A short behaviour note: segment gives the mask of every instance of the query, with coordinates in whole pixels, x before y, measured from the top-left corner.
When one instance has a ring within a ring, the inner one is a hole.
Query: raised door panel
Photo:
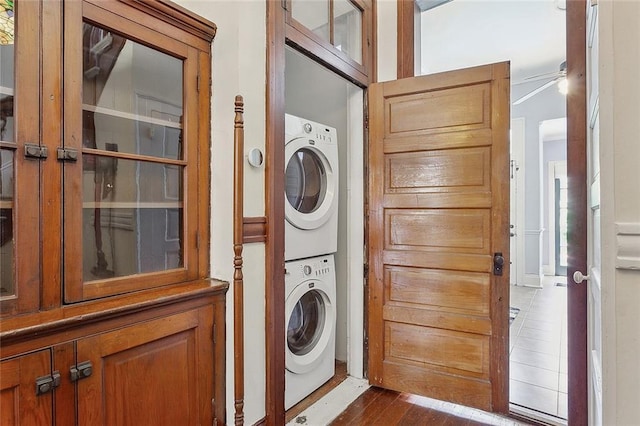
[[[0,363],[0,425],[5,426],[34,425],[53,425],[53,400],[51,391],[36,396],[36,380],[41,377],[45,377],[51,375],[51,356],[49,350],[44,350]]]
[[[508,64],[504,63],[373,85],[370,89],[370,127],[369,259],[370,265],[369,375],[372,385],[433,397],[489,410],[506,412],[508,408],[508,227],[509,199],[508,195],[509,77]],[[495,253],[503,253],[505,267],[502,276],[493,275],[493,261]]]
[[[213,373],[213,307],[208,306],[202,308],[142,323],[78,341],[77,358],[79,362],[90,360],[93,366],[92,376],[78,381],[78,394],[84,396],[78,400],[78,419],[80,425],[142,425],[211,424],[213,420],[212,404],[214,384]]]

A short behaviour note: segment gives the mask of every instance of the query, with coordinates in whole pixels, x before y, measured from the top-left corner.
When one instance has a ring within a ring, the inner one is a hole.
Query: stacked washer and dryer
[[[338,213],[338,150],[336,129],[292,115],[285,114],[285,162],[286,166],[285,199],[285,297],[286,322],[285,363],[285,409],[289,409],[327,381],[334,375],[336,312],[336,288],[335,267],[333,254],[337,249]]]

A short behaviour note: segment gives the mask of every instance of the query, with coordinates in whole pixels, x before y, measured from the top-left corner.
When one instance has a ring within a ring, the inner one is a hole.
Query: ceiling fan
[[[551,80],[526,94],[513,102],[513,106],[518,105],[557,83],[560,92],[566,94],[567,87],[568,83],[566,78],[567,70],[567,65],[565,60],[560,65],[558,71],[551,73],[540,74],[526,78],[525,80],[540,79],[550,78]]]

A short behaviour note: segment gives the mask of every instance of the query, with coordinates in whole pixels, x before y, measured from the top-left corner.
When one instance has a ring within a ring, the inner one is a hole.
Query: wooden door
[[[371,85],[369,92],[370,129],[369,164],[369,381],[375,386],[427,396],[492,411],[508,412],[509,214],[509,67],[508,62]],[[493,274],[495,253],[503,254],[502,276]]]
[[[587,75],[596,85],[589,88],[592,93],[597,94],[597,78],[594,72],[597,68],[597,56],[593,68],[587,69],[586,57],[587,47],[587,11],[589,2],[585,0],[567,2],[566,16],[567,28],[567,78],[571,86],[567,96],[567,166],[568,188],[568,217],[567,320],[568,393],[568,420],[570,425],[598,424],[596,417],[590,417],[590,404],[588,396],[588,352],[588,328],[599,335],[601,326],[594,323],[587,325],[587,284],[574,285],[573,275],[577,270],[587,274],[588,195],[587,158]],[[597,111],[590,109],[592,116],[590,120],[595,129],[589,129],[592,137],[598,133]],[[594,204],[592,199],[593,213],[599,215],[599,203]],[[594,165],[592,173],[599,169],[599,165]],[[591,8],[592,13],[598,8]],[[599,104],[594,97],[592,101]],[[599,193],[599,178],[597,189]]]

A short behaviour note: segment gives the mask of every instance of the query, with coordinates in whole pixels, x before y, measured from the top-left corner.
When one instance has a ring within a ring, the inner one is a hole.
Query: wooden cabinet
[[[19,328],[3,333],[2,358],[0,374],[2,425],[19,424],[40,425],[55,424],[100,425],[142,425],[211,424],[215,421],[225,423],[224,354],[224,292],[226,286],[204,288],[201,284],[191,284],[188,292],[175,290],[159,307],[140,299],[126,306],[121,305],[113,310],[85,313],[89,318],[81,319],[74,315],[69,321],[61,320],[56,324]],[[37,352],[23,355],[37,347]]]
[[[0,345],[2,424],[163,425],[225,423],[224,326],[226,284],[209,278],[210,81],[211,47],[216,25],[166,0],[16,0],[0,3],[0,19],[10,25],[0,27]]]

